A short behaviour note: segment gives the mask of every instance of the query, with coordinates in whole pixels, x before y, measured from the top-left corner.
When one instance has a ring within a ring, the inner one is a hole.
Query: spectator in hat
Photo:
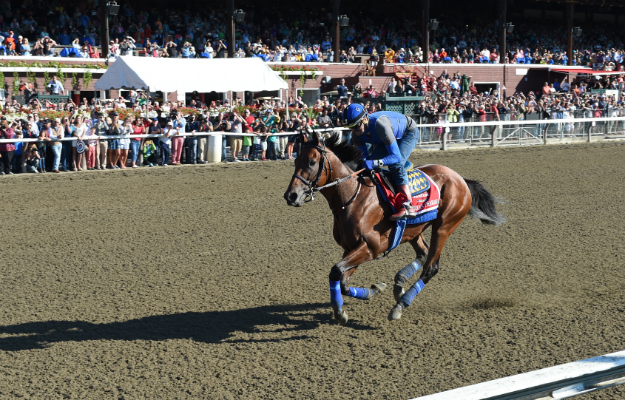
[[[28,145],[23,153],[24,163],[24,170],[29,173],[39,173],[38,169],[40,156],[38,152],[36,143],[28,143]]]
[[[8,37],[5,39],[4,44],[6,48],[7,54],[11,55],[15,55],[16,43],[16,39],[13,31],[10,31]]]

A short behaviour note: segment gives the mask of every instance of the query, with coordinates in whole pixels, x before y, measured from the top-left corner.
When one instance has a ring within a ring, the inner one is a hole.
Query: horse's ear
[[[313,142],[315,145],[319,145],[320,143],[320,139],[319,135],[316,130],[313,129],[312,132],[312,138]]]
[[[308,141],[307,135],[302,131],[300,131],[299,136],[298,134],[300,143],[307,143]]]

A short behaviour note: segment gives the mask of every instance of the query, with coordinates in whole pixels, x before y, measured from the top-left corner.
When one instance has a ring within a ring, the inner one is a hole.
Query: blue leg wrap
[[[409,306],[418,293],[419,293],[423,290],[424,286],[425,285],[421,279],[419,279],[406,293],[402,295],[401,300],[406,306]]]
[[[343,303],[343,299],[342,297],[340,285],[340,281],[330,281],[330,287],[331,303],[333,307],[337,307],[339,311],[340,310],[341,310]]]
[[[358,299],[367,300],[371,297],[371,290],[366,288],[359,288],[349,287],[349,292],[348,296],[353,297]]]
[[[418,260],[414,260],[413,262],[407,265],[401,270],[398,273],[395,280],[399,283],[402,283],[407,280],[416,272],[421,268],[421,264]]]

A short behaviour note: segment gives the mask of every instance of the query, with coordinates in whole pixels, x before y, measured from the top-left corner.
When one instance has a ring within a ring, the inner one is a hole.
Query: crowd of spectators
[[[358,54],[370,55],[372,64],[382,59],[392,62],[491,63],[528,63],[565,64],[570,57],[576,65],[592,65],[596,68],[618,69],[622,65],[625,46],[617,28],[594,24],[583,30],[581,36],[575,37],[573,55],[566,52],[567,34],[562,21],[526,23],[517,23],[513,31],[507,34],[508,52],[500,54],[495,22],[466,25],[461,20],[441,21],[437,30],[431,31],[429,59],[424,60],[418,19],[385,20],[383,23],[362,15],[347,27],[341,29],[340,54],[333,54],[332,17],[328,10],[308,14],[295,12],[285,15],[283,10],[271,9],[261,14],[249,9],[244,22],[237,24],[234,54],[238,57],[260,57],[268,61],[314,61],[355,62]],[[136,48],[149,57],[225,57],[228,50],[226,36],[229,21],[228,12],[217,7],[209,10],[187,9],[179,10],[135,9],[131,3],[126,2],[121,5],[119,14],[110,18],[110,56],[131,55]],[[63,54],[86,58],[101,57],[95,46],[99,45],[100,14],[83,3],[75,9],[64,9],[60,4],[47,5],[40,2],[38,7],[21,7],[14,11],[6,9],[0,21],[2,46],[0,52],[18,55],[55,55],[55,47],[64,46]]]
[[[5,116],[0,118],[0,139],[37,139],[37,142],[0,143],[1,175],[27,172],[36,173],[133,168],[187,164],[203,164],[208,161],[207,132],[224,132],[222,162],[266,161],[271,160],[293,160],[297,133],[310,127],[331,127],[324,119],[323,102],[319,101],[319,107],[307,107],[300,98],[291,98],[288,102],[272,100],[262,104],[255,100],[248,108],[238,98],[233,105],[216,101],[206,104],[193,100],[186,106],[181,102],[154,102],[141,93],[130,91],[127,96],[105,101],[84,99],[79,105],[70,100],[46,107],[34,98],[24,107],[14,101],[4,105]],[[156,135],[143,138],[132,135]],[[232,154],[226,154],[227,145]],[[316,119],[316,112],[323,118]],[[286,107],[290,110],[287,118]],[[62,140],[70,137],[75,140]]]
[[[332,100],[324,96],[308,107],[299,96],[283,101],[273,99],[260,103],[255,100],[246,107],[240,98],[230,104],[217,101],[205,104],[192,99],[187,106],[180,102],[157,102],[147,98],[144,92],[129,91],[127,96],[105,101],[83,99],[79,105],[69,99],[66,103],[42,104],[34,97],[25,107],[14,101],[5,103],[4,115],[0,121],[0,139],[39,139],[33,143],[0,143],[1,174],[28,172],[37,173],[102,169],[118,169],[172,165],[205,163],[207,159],[207,137],[203,132],[224,132],[222,162],[236,162],[292,159],[297,150],[296,137],[298,132],[313,127],[321,129],[341,127],[341,116],[345,108],[353,102],[363,103],[370,114],[382,110],[382,103],[376,100],[376,95],[357,92]],[[568,119],[577,117],[625,116],[625,85],[622,76],[605,76],[600,79],[580,75],[573,81],[545,83],[542,89],[536,92],[507,94],[504,87],[499,93],[492,90],[480,92],[468,77],[445,72],[437,77],[423,79],[431,86],[428,91],[415,93],[427,95],[414,111],[412,117],[422,123],[449,124],[473,121],[540,119]],[[388,87],[389,93],[397,93],[398,88],[407,88],[400,80],[392,79]],[[49,84],[62,93],[63,88],[54,77]],[[131,137],[140,134],[158,135],[146,138]],[[608,90],[603,92],[591,92],[591,88]],[[344,131],[345,140],[349,140],[349,131]],[[346,92],[343,80],[339,86]],[[228,145],[231,152],[230,156],[225,152]],[[57,118],[48,118],[51,111]],[[72,141],[60,140],[72,136]],[[464,78],[467,88],[462,90]]]
[[[363,102],[372,113],[381,103],[373,99],[388,96],[422,96],[426,99],[420,103],[415,112],[415,118],[419,117],[422,123],[452,122],[523,119],[530,113],[531,119],[601,117],[625,115],[625,75],[592,76],[580,74],[573,79],[567,77],[560,82],[557,78],[551,83],[545,82],[542,88],[536,91],[508,93],[504,86],[496,90],[480,91],[472,81],[470,76],[462,75],[458,72],[450,74],[445,70],[438,76],[421,76],[415,84],[408,78],[398,79],[392,78],[386,89],[378,93],[370,86],[364,92],[356,84],[353,90],[355,101]]]

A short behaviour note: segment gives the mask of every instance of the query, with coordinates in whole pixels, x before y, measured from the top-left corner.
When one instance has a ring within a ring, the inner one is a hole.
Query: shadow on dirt
[[[50,344],[59,342],[101,340],[146,340],[161,341],[171,339],[191,339],[198,342],[214,343],[261,342],[279,342],[304,339],[316,336],[310,332],[323,324],[335,323],[326,303],[278,306],[268,306],[230,311],[208,312],[192,312],[177,314],[154,316],[120,322],[98,324],[82,321],[53,321],[33,322],[0,327],[0,349],[4,351],[16,351],[47,348]],[[346,328],[357,329],[375,329],[350,321]],[[285,336],[285,332],[293,332],[292,336]],[[247,339],[237,338],[242,333]]]

